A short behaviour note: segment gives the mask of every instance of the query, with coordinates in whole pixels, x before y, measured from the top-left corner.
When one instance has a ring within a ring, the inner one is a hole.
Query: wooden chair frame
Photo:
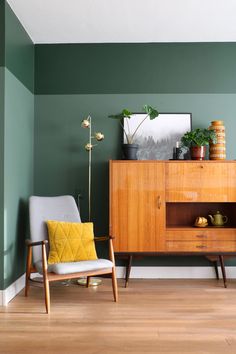
[[[109,241],[109,257],[113,264],[113,268],[108,268],[83,272],[73,273],[62,275],[50,272],[48,272],[47,256],[46,249],[46,245],[48,244],[48,240],[33,242],[30,240],[26,240],[27,250],[26,276],[25,287],[25,295],[27,298],[29,291],[30,275],[37,272],[36,268],[32,266],[32,247],[37,246],[42,246],[42,260],[43,280],[45,301],[46,313],[50,314],[50,294],[49,283],[55,281],[61,280],[72,279],[87,276],[87,288],[89,285],[89,277],[94,276],[106,274],[112,274],[112,284],[114,300],[116,303],[118,300],[118,291],[116,275],[115,262],[113,244],[112,240],[115,237],[109,236],[103,236],[101,237],[95,237],[94,240],[96,242],[105,241]]]

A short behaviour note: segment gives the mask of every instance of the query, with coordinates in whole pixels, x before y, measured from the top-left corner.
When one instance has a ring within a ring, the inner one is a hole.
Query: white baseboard
[[[130,278],[155,279],[211,279],[216,277],[214,267],[184,267],[186,266],[181,267],[177,267],[173,266],[165,267],[152,266],[142,267],[136,266],[131,268]],[[229,266],[225,267],[226,271],[226,275],[228,279],[236,279],[236,267]],[[125,274],[125,267],[116,267],[117,273],[117,278],[124,278]],[[222,276],[220,267],[218,267],[219,274],[220,278]]]
[[[172,267],[174,266],[166,267],[151,266],[143,267],[136,266],[131,268],[130,278],[147,279],[212,279],[216,277],[214,267]],[[5,306],[23,289],[25,285],[25,274],[4,290],[0,290],[0,306]],[[228,266],[226,269],[226,274],[228,279],[236,279],[236,267]],[[125,267],[116,267],[117,273],[117,278],[125,278]],[[220,277],[222,277],[220,267],[218,267]],[[34,277],[40,276],[36,273],[30,276]]]
[[[3,290],[0,290],[0,306],[7,306],[8,303],[25,287],[25,274],[24,274],[13,283],[10,286]],[[39,276],[41,276],[37,273],[34,273],[30,275],[33,278]]]
[[[25,274],[24,274],[19,278],[7,288],[3,290],[0,291],[0,305],[3,306],[7,306],[8,303],[24,288],[25,284]]]

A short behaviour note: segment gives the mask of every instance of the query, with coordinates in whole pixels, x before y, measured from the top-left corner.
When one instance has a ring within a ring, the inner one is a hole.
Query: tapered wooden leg
[[[44,279],[44,285],[45,299],[45,303],[46,311],[49,315],[50,311],[50,296],[49,283],[48,279]]]
[[[90,278],[91,277],[87,276],[86,287],[89,287]]]
[[[227,289],[227,282],[225,269],[224,262],[224,258],[221,254],[219,257],[221,267],[222,275],[225,289],[226,287]]]
[[[29,288],[29,284],[31,271],[32,257],[32,247],[28,246],[27,249],[27,256],[26,271],[25,288],[25,294],[26,298],[28,296]]]
[[[113,263],[112,274],[112,284],[114,300],[116,302],[118,302],[118,293],[117,280],[116,276],[115,261],[113,246],[112,240],[110,238],[109,243],[109,249],[110,259]]]
[[[126,287],[127,289],[128,285],[130,274],[132,263],[133,256],[131,255],[129,255],[128,258],[128,263],[126,267],[126,271],[125,282],[125,289]]]
[[[219,280],[219,274],[218,269],[218,265],[217,261],[214,261],[214,266],[217,280]]]
[[[114,301],[117,302],[118,302],[118,288],[117,283],[116,272],[115,267],[113,267],[112,272],[112,285],[113,291]]]
[[[46,247],[44,243],[42,246],[42,255],[43,273],[43,281],[44,285],[45,301],[46,311],[49,315],[50,311],[50,295],[49,282],[47,272],[47,264]]]

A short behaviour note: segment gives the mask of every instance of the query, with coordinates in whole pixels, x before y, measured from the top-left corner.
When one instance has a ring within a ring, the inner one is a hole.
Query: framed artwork
[[[137,156],[138,160],[165,160],[172,159],[173,155],[173,150],[176,144],[187,131],[191,131],[192,125],[192,113],[159,113],[158,117],[152,120],[151,121],[148,117],[139,128],[133,142],[139,145]],[[125,119],[124,123],[124,127],[126,131],[134,132],[145,117],[147,115],[143,113],[134,113],[130,119]],[[124,136],[124,143],[127,143],[125,135]],[[182,154],[181,158],[184,158]]]

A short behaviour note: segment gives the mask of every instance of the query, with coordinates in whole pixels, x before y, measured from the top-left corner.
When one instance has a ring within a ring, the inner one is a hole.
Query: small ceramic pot
[[[193,146],[190,148],[191,158],[193,160],[203,160],[205,159],[206,151],[206,146]]]

